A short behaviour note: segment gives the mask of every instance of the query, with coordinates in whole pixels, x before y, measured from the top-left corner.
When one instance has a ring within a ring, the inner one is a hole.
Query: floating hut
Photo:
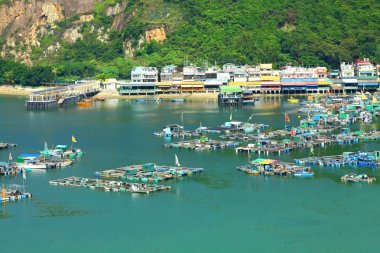
[[[160,137],[173,138],[186,138],[199,137],[203,133],[196,130],[189,130],[185,131],[183,126],[175,124],[170,124],[163,128],[164,129],[160,132],[156,132],[153,134]]]
[[[44,157],[48,159],[51,158],[69,158],[73,159],[79,157],[83,155],[83,151],[79,148],[70,147],[67,145],[58,145],[54,147],[56,148],[50,149],[48,148],[46,143],[43,151],[40,151],[40,154],[44,156]]]
[[[287,163],[281,162],[277,160],[257,158],[249,163],[248,165],[238,167],[238,170],[242,171],[248,174],[258,175],[271,176],[275,175],[280,176],[288,176],[307,177],[311,177],[315,174],[310,169],[310,167],[296,165],[292,163]]]

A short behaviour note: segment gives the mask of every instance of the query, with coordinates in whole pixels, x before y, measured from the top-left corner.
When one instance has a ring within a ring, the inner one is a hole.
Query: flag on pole
[[[252,113],[248,120],[249,122],[251,120],[254,114],[255,113]]]
[[[72,142],[75,143],[77,142],[74,136],[72,136]]]
[[[13,159],[12,156],[11,152],[9,152],[9,161],[11,161]]]
[[[285,113],[285,119],[284,117],[285,121],[286,122],[290,122],[290,118],[289,118],[287,113]]]
[[[24,180],[26,180],[26,169],[22,169],[22,175]]]
[[[179,166],[177,167],[181,166],[178,159],[177,155],[175,153],[175,162],[176,166]]]

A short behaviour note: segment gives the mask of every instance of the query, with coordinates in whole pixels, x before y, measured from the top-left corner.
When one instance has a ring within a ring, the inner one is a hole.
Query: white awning
[[[356,79],[343,79],[341,80],[345,83],[356,83],[359,81]]]
[[[205,86],[203,85],[181,85],[182,88],[202,88]]]

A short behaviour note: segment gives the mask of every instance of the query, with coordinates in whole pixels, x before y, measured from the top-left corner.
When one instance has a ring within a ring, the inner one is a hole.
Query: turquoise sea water
[[[72,134],[76,137],[78,146],[86,152],[82,159],[69,168],[49,171],[43,174],[27,174],[27,190],[34,194],[30,201],[2,204],[0,208],[0,252],[92,252],[212,252],[379,252],[378,236],[380,231],[380,184],[342,184],[339,176],[356,169],[315,169],[314,179],[249,176],[236,170],[236,166],[247,164],[247,155],[236,155],[234,150],[201,152],[184,150],[166,149],[162,146],[166,139],[154,136],[153,132],[170,123],[180,123],[181,112],[184,112],[184,128],[196,128],[201,123],[206,126],[219,125],[228,120],[232,112],[234,119],[244,121],[254,112],[253,122],[270,124],[275,129],[284,127],[283,113],[288,112],[292,123],[298,122],[296,105],[287,104],[279,98],[268,98],[260,102],[254,107],[240,108],[218,108],[217,104],[211,101],[180,103],[137,103],[130,101],[109,100],[104,103],[97,103],[89,108],[74,107],[44,112],[25,111],[23,98],[0,96],[0,142],[14,142],[19,146],[11,151],[14,158],[21,153],[31,153],[42,150],[45,140],[49,146],[60,144],[70,144]],[[153,162],[162,165],[174,165],[175,153],[183,166],[204,167],[205,173],[166,183],[173,187],[172,191],[155,193],[148,195],[106,192],[49,185],[48,180],[70,176],[94,177],[95,171],[136,163]],[[348,146],[336,146],[313,150],[317,155],[340,154],[344,151],[371,150],[380,149],[378,143],[371,142]],[[282,155],[281,159],[290,161],[294,158],[307,156],[309,151],[298,151],[289,155]],[[4,179],[6,184],[22,184],[21,177]],[[356,125],[357,129],[374,129],[379,126],[374,123],[366,126]],[[373,169],[361,169],[367,173],[379,177],[380,171]],[[0,160],[6,160],[9,152],[1,150]]]

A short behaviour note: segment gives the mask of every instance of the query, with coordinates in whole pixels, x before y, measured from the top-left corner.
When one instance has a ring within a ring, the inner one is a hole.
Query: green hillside
[[[129,0],[123,10],[121,24],[115,28],[115,17],[105,15],[106,7],[117,5],[117,0],[107,0],[96,4],[93,11],[94,19],[82,24],[79,31],[84,36],[71,45],[61,39],[64,30],[73,26],[80,16],[72,16],[57,22],[54,27],[49,27],[55,32],[40,37],[41,45],[33,47],[31,58],[36,66],[50,66],[52,74],[49,78],[72,80],[82,77],[92,77],[105,78],[109,77],[128,78],[131,67],[135,65],[144,65],[160,67],[167,64],[183,65],[185,60],[202,66],[205,62],[220,65],[227,62],[242,64],[272,63],[276,66],[287,64],[300,64],[312,66],[323,65],[336,69],[341,61],[352,61],[358,58],[368,57],[374,62],[380,62],[380,1],[376,0],[353,1],[349,0],[272,0],[153,0],[149,1]],[[167,40],[162,43],[141,41],[141,34],[153,27],[165,27]],[[44,56],[44,49],[59,41],[61,46],[56,53]],[[0,69],[0,73],[10,72],[15,65],[6,60]],[[109,31],[105,42],[98,39],[99,33],[93,32],[94,28]],[[126,55],[125,42],[128,41],[133,50],[133,57]],[[3,76],[1,83],[8,82]],[[12,80],[17,83],[26,81]]]

